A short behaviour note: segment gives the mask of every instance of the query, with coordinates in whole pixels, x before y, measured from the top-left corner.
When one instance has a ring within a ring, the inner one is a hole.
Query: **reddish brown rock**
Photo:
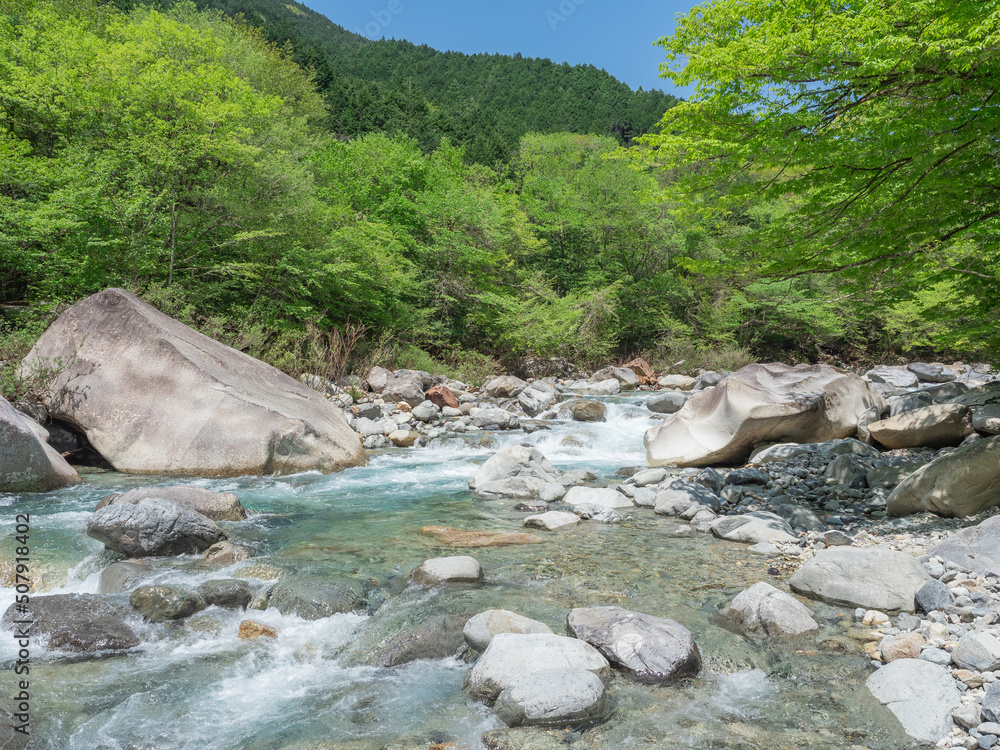
[[[459,408],[459,403],[453,392],[445,386],[439,385],[431,388],[425,392],[425,398],[440,408],[448,407]]]
[[[882,661],[886,663],[905,658],[914,659],[919,658],[922,649],[926,644],[924,637],[917,632],[908,632],[885,640],[880,647]]]
[[[426,526],[421,528],[421,532],[427,535],[432,536],[451,547],[490,547],[539,543],[543,540],[533,534],[510,532],[466,530],[440,526]]]
[[[631,369],[639,379],[640,383],[644,385],[656,385],[656,379],[651,366],[642,357],[637,357],[624,365],[624,367]]]
[[[274,628],[252,620],[242,620],[239,626],[238,637],[241,639],[255,639],[263,636],[273,638],[277,637],[277,632]]]

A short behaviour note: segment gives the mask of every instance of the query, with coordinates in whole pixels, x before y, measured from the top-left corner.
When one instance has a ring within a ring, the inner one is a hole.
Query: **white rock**
[[[493,637],[501,633],[528,634],[550,634],[554,632],[546,624],[507,610],[491,609],[478,614],[468,620],[463,631],[466,642],[473,649],[480,652],[485,651]]]
[[[523,522],[524,527],[539,528],[551,531],[563,527],[577,524],[580,522],[580,518],[574,514],[562,511],[548,511],[541,514],[526,517]]]

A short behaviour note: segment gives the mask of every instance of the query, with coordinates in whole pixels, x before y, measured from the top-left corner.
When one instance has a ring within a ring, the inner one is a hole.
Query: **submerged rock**
[[[421,528],[421,533],[434,537],[452,547],[462,548],[495,547],[513,545],[542,543],[544,539],[532,534],[512,532],[468,530],[439,526],[426,526]]]
[[[367,457],[340,410],[317,392],[280,371],[189,328],[122,289],[106,289],[71,306],[47,329],[21,365],[24,372],[38,363],[63,358],[69,365],[47,383],[46,407],[53,418],[69,421],[85,433],[95,449],[119,471],[150,474],[187,474],[217,476],[300,472],[310,470],[329,472],[366,463]]]
[[[178,485],[162,487],[146,487],[133,489],[124,493],[108,495],[99,502],[95,510],[111,505],[135,505],[148,498],[159,498],[167,500],[194,511],[214,521],[240,521],[247,518],[247,512],[233,492],[215,492],[194,486]]]
[[[29,418],[16,410],[7,400],[0,396],[0,492],[46,492],[74,484],[82,481],[78,473],[46,442],[47,432]]]
[[[441,659],[454,656],[466,645],[463,630],[468,619],[468,615],[445,614],[432,618],[395,636],[379,650],[375,660],[377,666],[394,667],[420,659]]]
[[[470,556],[453,556],[425,560],[411,574],[410,578],[413,583],[428,586],[446,583],[481,583],[483,579],[483,571],[479,562]]]
[[[689,631],[677,622],[616,607],[574,608],[567,617],[568,630],[576,637],[592,645],[615,667],[637,681],[652,684],[663,684],[682,677],[696,674],[701,668],[701,655]]]
[[[884,400],[857,376],[823,365],[789,367],[781,364],[755,364],[743,368],[711,390],[697,393],[689,399],[681,410],[646,432],[645,440],[649,465],[707,466],[716,463],[745,461],[755,444],[781,439],[807,443],[843,438],[855,433],[860,416],[873,406],[884,408]]]
[[[106,597],[92,594],[58,594],[54,595],[31,596],[26,612],[18,612],[18,605],[12,604],[3,615],[1,626],[16,633],[25,627],[21,621],[30,621],[30,636],[34,639],[41,637],[49,649],[85,653],[126,650],[139,645],[139,639],[133,630],[124,622],[131,612],[128,608]]]
[[[283,614],[295,614],[307,620],[316,620],[347,612],[363,610],[364,603],[350,586],[323,578],[308,576],[282,578],[271,591],[267,608],[274,608]]]
[[[238,636],[241,639],[250,640],[262,637],[276,638],[278,634],[276,629],[268,625],[251,620],[244,620],[239,623]]]
[[[158,498],[146,498],[134,504],[108,505],[95,512],[87,522],[87,534],[103,543],[108,547],[129,557],[145,557],[203,552],[219,541],[225,539],[225,535],[216,523],[201,514],[170,501]]]
[[[914,613],[916,593],[931,579],[921,564],[908,554],[877,547],[860,548],[848,547],[835,547],[820,551],[803,565],[790,579],[789,584],[796,593],[839,604],[889,612],[896,611]]]

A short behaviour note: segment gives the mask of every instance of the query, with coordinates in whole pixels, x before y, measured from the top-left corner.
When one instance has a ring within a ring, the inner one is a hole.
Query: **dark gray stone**
[[[198,592],[208,606],[217,606],[230,609],[246,609],[253,597],[253,593],[249,585],[244,581],[236,579],[219,579],[205,582],[199,586]]]
[[[169,500],[157,498],[140,500],[136,505],[109,505],[95,512],[87,523],[87,533],[110,548],[129,557],[139,557],[199,553],[226,537],[217,524],[203,515]]]
[[[942,610],[952,603],[949,591],[946,585],[937,580],[931,579],[918,590],[915,595],[915,602],[918,611],[926,613],[936,610]]]
[[[315,620],[341,613],[364,610],[364,603],[350,586],[321,578],[301,576],[282,579],[272,589],[269,600],[269,607],[274,607],[284,614],[296,614],[308,620]]]
[[[103,596],[91,594],[56,594],[30,597],[27,613],[19,613],[15,605],[11,605],[3,615],[2,627],[15,632],[22,627],[14,622],[24,620],[31,621],[30,631],[33,638],[44,636],[50,649],[87,653],[110,650],[126,650],[139,645],[139,639],[131,628],[123,621],[130,613],[128,608]]]
[[[376,665],[384,667],[392,667],[408,663],[420,659],[439,659],[455,656],[465,646],[464,627],[471,614],[453,615],[447,614],[432,618],[392,638],[379,652],[376,657]]]
[[[769,480],[769,475],[762,470],[750,467],[744,467],[729,472],[726,477],[727,484],[744,485],[752,484],[761,485],[765,485]]]
[[[182,587],[163,585],[155,586],[141,586],[132,591],[129,599],[130,604],[148,620],[152,622],[161,622],[184,619],[200,611],[206,607],[206,603],[197,593]]]

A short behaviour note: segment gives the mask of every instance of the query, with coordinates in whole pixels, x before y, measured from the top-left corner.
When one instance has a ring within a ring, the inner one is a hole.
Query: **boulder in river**
[[[540,491],[545,484],[559,484],[560,474],[539,450],[528,446],[514,445],[500,450],[485,463],[469,481],[469,487],[473,490],[476,497],[482,499],[538,499]]]
[[[948,668],[920,659],[900,659],[880,668],[869,677],[866,684],[873,696],[892,711],[908,735],[923,743],[934,744],[949,735],[953,726],[951,712],[960,705],[960,693]]]
[[[109,565],[101,572],[99,580],[99,594],[115,594],[129,591],[134,588],[143,580],[154,573],[154,569],[142,562],[124,561],[118,561]]]
[[[482,653],[486,649],[493,637],[501,633],[534,634],[550,634],[554,632],[545,624],[510,611],[491,609],[478,614],[469,619],[464,626],[464,638],[469,647]]]
[[[25,627],[20,621],[31,621],[30,634],[33,639],[41,638],[49,649],[85,653],[126,650],[139,645],[139,638],[125,620],[131,613],[127,607],[107,597],[91,594],[58,594],[54,595],[32,595],[27,606],[27,612],[19,612],[16,604],[12,604],[3,615],[1,626],[16,633]]]
[[[1000,435],[964,445],[935,459],[907,476],[891,493],[887,501],[887,512],[895,517],[925,511],[930,511],[947,517],[967,517],[1000,504]]]
[[[803,595],[833,603],[888,612],[898,611],[910,613],[915,612],[915,594],[931,579],[921,564],[913,557],[905,553],[878,547],[860,548],[839,546],[820,551],[791,576],[789,583],[792,590]]]
[[[884,410],[884,401],[869,385],[855,375],[824,365],[752,364],[739,370],[708,391],[698,392],[687,401],[683,408],[646,432],[645,440],[649,465],[707,466],[712,464],[742,462],[748,457],[754,445],[771,441],[810,443],[849,437],[855,433],[859,418],[874,405]]]
[[[796,636],[819,629],[809,608],[788,594],[764,582],[758,582],[738,595],[722,613],[744,632],[751,635],[777,637]]]
[[[468,583],[477,584],[483,581],[483,571],[479,562],[471,556],[451,556],[424,560],[411,574],[410,578],[412,582],[419,585],[430,586],[451,583]]]
[[[157,498],[146,498],[134,504],[108,505],[95,512],[87,522],[87,534],[103,543],[108,547],[129,557],[145,557],[184,554],[203,552],[226,536],[214,521],[195,511],[168,500]]]
[[[280,371],[189,328],[122,289],[106,289],[71,306],[48,328],[22,363],[22,372],[41,362],[63,359],[69,364],[47,383],[45,404],[51,416],[77,425],[94,447],[116,470],[130,473],[223,476],[318,471],[329,472],[366,463],[367,456],[340,410],[317,392]]]
[[[245,581],[236,579],[213,579],[201,584],[198,588],[198,593],[204,601],[207,606],[217,606],[229,609],[246,609],[253,597],[253,593],[250,587]]]
[[[475,698],[492,702],[506,689],[521,679],[541,670],[562,668],[581,669],[593,672],[599,677],[611,676],[608,661],[595,648],[582,640],[554,634],[529,634],[501,633],[494,636],[467,676],[465,688]]]
[[[667,390],[658,393],[648,400],[646,404],[647,408],[653,413],[671,414],[680,410],[688,400],[688,396],[678,391]]]
[[[534,417],[551,408],[558,402],[559,396],[558,392],[552,384],[537,380],[527,386],[517,397],[518,401],[525,413],[529,416]]]
[[[247,513],[235,494],[228,492],[215,492],[197,487],[185,485],[160,487],[145,487],[133,489],[124,493],[108,495],[99,502],[95,510],[111,505],[134,505],[147,498],[161,498],[190,509],[215,521],[239,521],[247,518]]]
[[[633,679],[646,684],[663,684],[683,677],[697,674],[702,665],[700,653],[689,631],[675,621],[616,607],[574,608],[567,617],[568,630],[576,637],[592,645],[615,667]]]
[[[0,396],[0,492],[46,492],[80,482],[81,478],[59,453],[46,442],[47,432],[29,417],[18,412],[7,400]]]
[[[602,719],[608,714],[609,708],[603,681],[595,674],[585,669],[565,668],[555,668],[536,671],[526,676],[514,679],[499,695],[493,708],[497,717],[509,727],[528,726],[556,727],[594,722]]]
[[[307,620],[316,620],[339,614],[363,609],[364,603],[357,595],[352,586],[329,579],[313,576],[291,576],[280,580],[271,591],[267,608],[273,608],[284,614],[295,614]]]
[[[434,617],[393,637],[379,649],[375,659],[376,665],[384,667],[394,667],[420,659],[441,659],[455,656],[466,645],[463,631],[469,615],[444,614]]]
[[[184,619],[202,610],[208,605],[198,594],[183,587],[166,585],[156,585],[154,586],[141,586],[133,590],[129,599],[130,604],[150,622],[161,622]]]

